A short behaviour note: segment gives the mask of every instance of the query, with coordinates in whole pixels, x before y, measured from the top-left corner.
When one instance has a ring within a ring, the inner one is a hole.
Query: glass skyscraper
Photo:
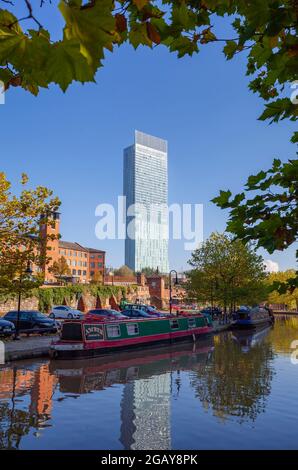
[[[123,192],[126,197],[126,204],[128,211],[126,218],[125,264],[137,272],[146,267],[157,269],[162,273],[169,272],[168,251],[168,182],[167,159],[167,141],[135,130],[135,143],[124,150]]]

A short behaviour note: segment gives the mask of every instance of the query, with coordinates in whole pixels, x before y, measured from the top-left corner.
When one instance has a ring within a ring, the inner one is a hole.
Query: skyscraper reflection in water
[[[171,449],[171,373],[168,372],[163,374],[144,379],[139,379],[125,385],[122,398],[121,407],[121,419],[120,440],[125,449],[135,449],[162,450]]]

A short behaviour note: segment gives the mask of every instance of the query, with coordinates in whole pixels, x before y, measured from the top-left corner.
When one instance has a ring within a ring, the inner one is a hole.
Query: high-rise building
[[[124,163],[123,180],[124,196],[126,196],[126,207],[128,211],[126,218],[125,264],[135,271],[140,271],[146,267],[157,269],[162,273],[169,272],[168,251],[168,181],[167,158],[167,141],[135,130],[135,143],[124,150]]]

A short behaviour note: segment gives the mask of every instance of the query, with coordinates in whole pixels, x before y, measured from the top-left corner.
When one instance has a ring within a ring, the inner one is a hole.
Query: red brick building
[[[57,281],[55,275],[49,271],[49,269],[55,261],[62,257],[66,259],[70,272],[69,278],[74,282],[83,283],[89,283],[95,275],[99,275],[103,277],[105,272],[105,251],[94,248],[85,247],[76,242],[65,241],[57,238],[53,240],[47,240],[46,246],[47,248],[47,256],[51,259],[49,263],[44,266],[43,270],[46,282],[53,282]],[[52,220],[52,224],[43,224],[41,221],[41,234],[44,239],[49,235],[54,235],[56,236],[60,234],[60,213],[54,212]]]

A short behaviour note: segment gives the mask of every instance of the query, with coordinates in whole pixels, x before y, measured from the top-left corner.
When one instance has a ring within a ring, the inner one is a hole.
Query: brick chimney
[[[137,273],[137,283],[139,286],[143,286],[143,288],[146,284],[146,277],[144,273]]]

